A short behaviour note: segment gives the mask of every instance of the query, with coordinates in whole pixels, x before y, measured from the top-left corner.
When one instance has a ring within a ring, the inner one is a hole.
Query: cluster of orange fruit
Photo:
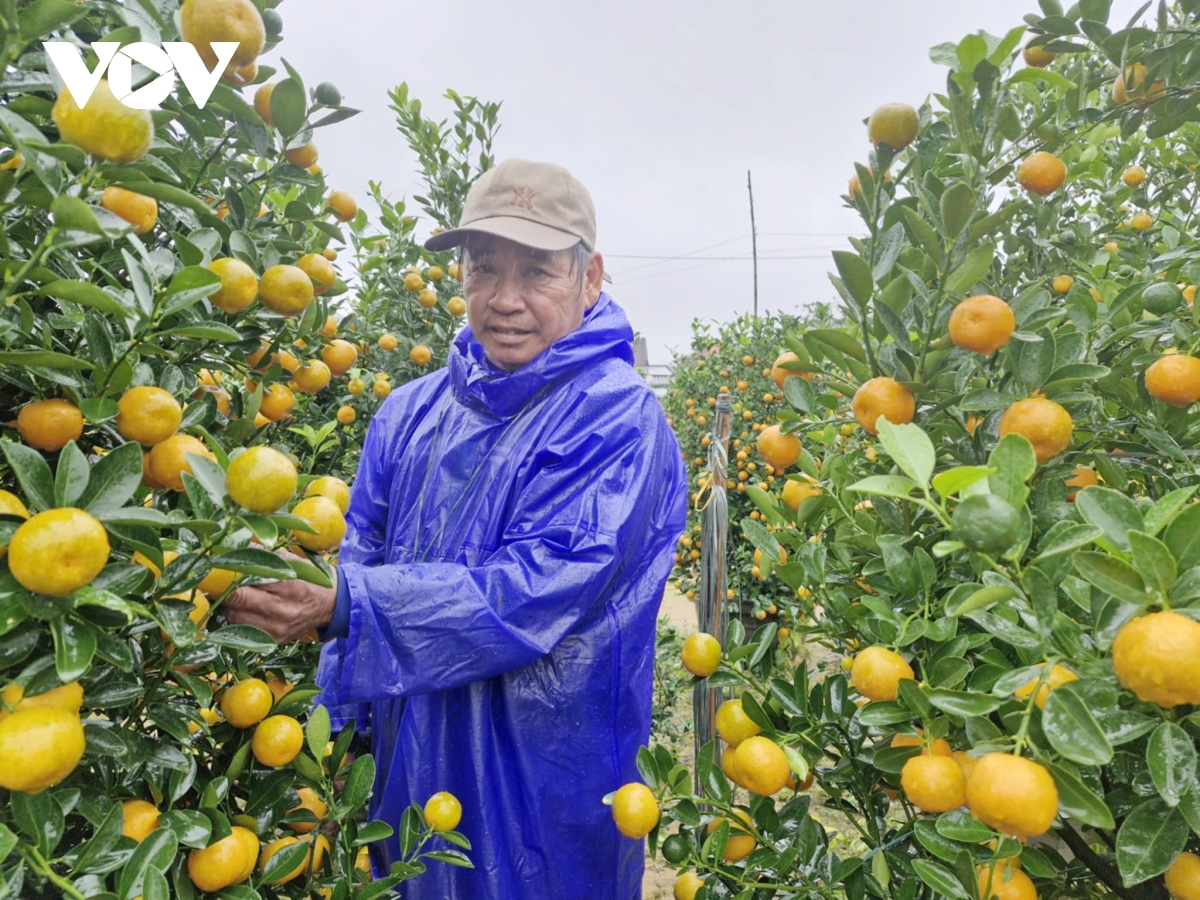
[[[910,803],[923,812],[941,814],[965,806],[972,815],[991,828],[1023,841],[1046,833],[1053,823],[1059,808],[1057,787],[1049,771],[1036,762],[1009,753],[991,752],[977,758],[963,751],[954,751],[944,738],[931,739],[918,728],[916,736],[897,734],[891,739],[890,747],[921,747],[920,753],[907,759],[901,771],[901,786]],[[896,700],[900,681],[916,677],[909,663],[890,649],[874,645],[859,652],[850,665],[851,684],[866,702]],[[1001,879],[990,866],[979,866],[981,897],[996,895],[1003,880],[1005,892],[1000,896],[1032,900],[1037,896],[1032,881],[1020,869],[1019,860],[1013,859],[999,864],[1008,868]],[[1036,688],[1035,704],[1042,709],[1050,691],[1079,677],[1069,670],[1055,664],[1043,679],[1040,675],[1016,691],[1019,699],[1029,698]]]
[[[1036,762],[1011,754],[991,752],[977,758],[962,750],[953,750],[945,739],[930,740],[918,731],[918,736],[895,735],[890,746],[921,746],[921,754],[907,759],[901,772],[901,785],[910,802],[922,812],[940,814],[965,806],[973,816],[1001,833],[1023,840],[1047,833],[1058,812],[1058,792],[1051,774]],[[1136,617],[1121,628],[1112,645],[1112,664],[1119,681],[1141,700],[1169,709],[1182,705],[1200,703],[1200,623],[1169,610]],[[846,662],[852,685],[865,702],[897,700],[900,682],[916,678],[910,663],[891,649],[873,645]],[[1079,678],[1075,672],[1057,663],[1042,663],[1036,676],[1015,691],[1014,696],[1043,710],[1052,691]],[[1022,900],[1030,900],[1037,895],[1027,877],[1020,882]],[[1176,862],[1183,870],[1194,866],[1186,853]],[[1186,877],[1181,870],[1175,878]]]
[[[24,688],[13,683],[0,692],[0,788],[36,794],[66,778],[79,764],[86,746],[80,714],[84,698],[81,684],[72,682],[41,694],[26,697]],[[5,512],[28,518],[15,532],[6,550],[12,575],[30,592],[62,596],[89,584],[107,563],[111,549],[103,526],[86,511],[72,508],[51,509],[30,518],[19,498],[4,491],[0,499]],[[218,693],[220,716],[212,709],[199,709],[199,720],[211,727],[222,718],[236,729],[255,729],[250,744],[254,756],[261,765],[275,769],[291,764],[305,744],[301,723],[289,715],[269,715],[274,704],[291,688],[285,681],[248,678]],[[229,837],[206,848],[190,851],[188,873],[199,889],[213,892],[247,879],[257,864],[261,872],[275,852],[303,840],[313,844],[296,869],[274,877],[271,884],[282,884],[321,864],[330,847],[325,837],[284,837],[261,846],[255,831],[242,824]],[[299,479],[294,463],[278,451],[262,446],[248,448],[233,459],[226,474],[226,487],[232,499],[245,509],[264,514],[276,512],[293,498]],[[293,542],[316,553],[333,549],[344,535],[350,489],[337,478],[325,477],[313,481],[291,513],[309,522],[316,532],[292,531]],[[178,414],[159,397],[154,402],[123,405],[117,428],[131,440],[148,441],[178,424]],[[211,607],[208,594],[224,595],[233,585],[235,573],[214,568],[193,592],[163,597],[191,604],[189,615],[201,637]],[[147,801],[125,800],[125,834],[139,841],[158,826],[159,810]],[[321,820],[328,808],[309,787],[301,787],[299,805]],[[139,553],[132,558],[161,578],[161,568]],[[304,835],[317,825],[303,822],[286,826]],[[164,567],[179,555],[169,549],[162,554]],[[193,733],[201,727],[196,721],[189,727]],[[175,651],[167,640],[168,656]]]
[[[132,109],[119,102],[106,79],[101,79],[85,107],[79,107],[67,88],[62,91],[51,112],[62,140],[100,159],[119,164],[135,163],[151,149],[155,127],[149,111]],[[252,83],[258,75],[257,59],[265,44],[266,31],[262,16],[250,0],[185,0],[180,12],[183,39],[192,44],[210,69],[218,63],[209,42],[237,42],[238,48],[222,77],[236,87]],[[137,181],[106,186],[102,194],[100,206],[134,226],[134,234],[143,235],[154,229],[158,219],[158,200],[137,191]],[[318,174],[316,145],[310,142],[283,150],[288,162]],[[300,302],[301,290],[291,283],[295,278],[290,273],[278,290],[264,288],[264,306],[276,301],[284,307]],[[333,191],[327,205],[341,222],[351,221],[358,213],[356,200],[345,191]],[[267,125],[274,125],[270,112],[270,97],[274,84],[264,84],[255,95],[253,106]],[[218,206],[217,215],[223,219],[230,213],[224,202]],[[324,277],[333,272],[311,264]],[[259,217],[270,211],[261,204]],[[245,273],[238,273],[244,286]],[[12,158],[5,163],[14,168]]]
[[[718,708],[715,723],[718,734],[725,743],[720,762],[722,770],[734,785],[761,796],[772,796],[785,789],[805,790],[813,783],[812,773],[807,773],[804,782],[797,784],[787,757],[780,746],[760,733],[762,729],[746,713],[739,698],[724,703]],[[618,830],[627,837],[642,838],[658,824],[660,813],[657,798],[645,784],[631,782],[621,787],[612,797],[612,814]],[[719,642],[712,634],[696,633],[687,638],[681,651],[684,668],[698,677],[705,678],[717,671],[722,655]],[[752,852],[758,842],[752,822],[743,811],[737,810],[734,821],[718,815],[707,826],[709,834],[723,822],[728,822],[731,831],[722,858],[731,863],[740,861]],[[693,873],[682,873],[677,883],[676,892],[683,890],[693,896],[704,881]]]

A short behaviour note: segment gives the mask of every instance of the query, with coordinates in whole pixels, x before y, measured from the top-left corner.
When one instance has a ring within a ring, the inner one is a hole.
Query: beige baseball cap
[[[594,204],[587,189],[563,167],[554,164],[513,158],[506,160],[482,175],[469,190],[458,227],[430,237],[423,246],[430,251],[437,252],[461,246],[471,232],[484,232],[527,246],[549,251],[565,250],[582,241],[589,250],[595,250],[596,228]]]

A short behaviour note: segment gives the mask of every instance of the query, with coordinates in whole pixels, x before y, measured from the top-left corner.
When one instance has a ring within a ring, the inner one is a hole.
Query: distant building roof
[[[666,395],[672,371],[671,366],[661,365],[649,365],[636,367],[647,381],[656,395],[661,399]]]

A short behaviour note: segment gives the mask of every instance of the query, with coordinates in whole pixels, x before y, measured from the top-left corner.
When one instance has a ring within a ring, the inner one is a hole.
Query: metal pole
[[[753,313],[756,318],[758,314],[758,279],[757,256],[756,231],[751,175],[748,169],[747,176],[747,183],[749,196],[750,212],[752,232],[753,278],[754,291],[753,294]]]
[[[707,504],[703,507],[701,541],[701,583],[697,601],[698,631],[714,635],[723,646],[728,625],[727,568],[728,509],[726,491],[728,463],[728,448],[732,427],[732,403],[729,393],[719,395],[716,406],[708,457],[710,480]],[[694,725],[695,753],[698,758],[702,748],[716,737],[715,724],[716,711],[727,692],[719,688],[710,688],[705,680],[694,688]],[[697,795],[704,792],[697,773],[695,784]]]

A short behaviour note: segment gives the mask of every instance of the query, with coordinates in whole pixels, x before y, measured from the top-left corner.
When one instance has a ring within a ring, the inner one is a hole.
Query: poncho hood
[[[607,293],[601,293],[597,303],[585,313],[581,326],[553,344],[520,369],[510,372],[498,368],[487,359],[482,345],[475,337],[469,326],[463,328],[452,344],[448,361],[449,377],[454,398],[464,406],[502,418],[514,416],[534,396],[567,378],[581,367],[609,358],[618,358],[633,364],[633,330],[623,310]]]

